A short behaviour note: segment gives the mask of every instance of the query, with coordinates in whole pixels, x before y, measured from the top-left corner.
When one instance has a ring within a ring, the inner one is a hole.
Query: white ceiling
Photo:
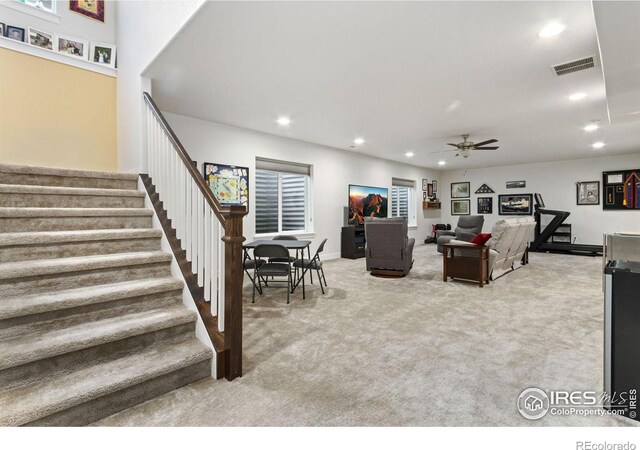
[[[637,70],[640,14],[626,19],[637,39],[627,42],[628,29],[617,26],[619,15],[629,15],[629,8],[611,12],[601,5],[595,7],[607,11],[597,25],[603,53],[611,46],[613,55],[603,54],[605,74],[612,72],[611,103],[631,103],[618,108],[626,118],[609,124],[603,72],[601,67],[557,77],[550,66],[598,53],[598,39],[590,1],[558,2],[208,2],[147,70],[145,74],[153,79],[153,96],[163,110],[198,118],[289,137],[351,151],[352,139],[362,136],[367,142],[355,151],[427,167],[436,167],[439,160],[447,160],[447,169],[479,167],[588,157],[640,151],[640,115],[629,115],[640,108],[632,99],[640,78],[626,75],[631,60]],[[455,152],[435,153],[449,150],[445,142],[459,142],[461,133],[471,133],[471,140],[499,139],[500,150],[475,152],[467,159],[455,158]],[[538,37],[539,30],[550,21],[560,21],[568,26],[562,34],[544,40]],[[592,120],[600,120],[601,128],[592,134],[581,129]],[[585,101],[571,102],[567,97],[578,90],[589,94]],[[292,125],[283,128],[275,122],[278,116],[290,116]],[[607,143],[604,149],[595,152],[590,145],[598,139]],[[404,155],[409,151],[416,153],[412,159]]]

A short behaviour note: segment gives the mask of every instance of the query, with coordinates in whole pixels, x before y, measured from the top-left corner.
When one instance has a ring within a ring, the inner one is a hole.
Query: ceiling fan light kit
[[[466,140],[469,138],[469,134],[462,134],[463,142],[457,144],[453,143],[448,143],[446,144],[457,148],[458,152],[455,156],[462,156],[467,159],[470,155],[472,150],[496,150],[500,147],[496,146],[487,146],[487,144],[497,143],[499,141],[495,139],[491,139],[477,143]]]

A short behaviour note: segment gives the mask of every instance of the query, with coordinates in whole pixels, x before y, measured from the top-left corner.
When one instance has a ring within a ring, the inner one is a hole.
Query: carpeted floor
[[[364,259],[327,261],[324,265],[330,290],[323,297],[317,283],[307,291],[307,299],[303,302],[301,290],[292,295],[292,305],[285,305],[286,291],[273,288],[251,305],[251,285],[245,287],[244,376],[233,382],[209,380],[198,382],[105,419],[96,424],[110,426],[428,426],[633,425],[637,422],[610,417],[549,416],[535,422],[524,419],[516,410],[516,400],[523,388],[602,391],[602,328],[601,259],[588,257],[538,254],[531,254],[530,264],[481,289],[466,282],[442,282],[441,259],[432,245],[416,247],[414,268],[405,279],[374,279],[364,269]]]

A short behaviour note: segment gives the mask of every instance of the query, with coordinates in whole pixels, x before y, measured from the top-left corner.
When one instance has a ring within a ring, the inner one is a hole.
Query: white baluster
[[[210,231],[211,227],[209,211],[208,206],[205,201],[204,228],[204,288],[205,300],[210,303],[211,299],[211,282],[210,263],[209,265],[210,257],[210,252],[211,240]]]
[[[185,188],[186,194],[186,199],[185,203],[186,207],[185,214],[185,239],[183,243],[183,248],[186,252],[186,256],[188,260],[192,260],[191,247],[192,236],[191,229],[192,231],[191,222],[192,193],[191,184],[191,178],[189,175],[184,181]]]
[[[209,213],[211,226],[210,233],[211,239],[211,243],[209,255],[209,268],[211,275],[211,311],[213,315],[216,315],[218,310],[218,302],[217,296],[218,276],[217,264],[218,256],[218,247],[219,243],[218,236],[218,231],[219,223],[216,216],[214,215],[213,210],[209,209]]]
[[[217,313],[218,317],[218,326],[220,331],[223,332],[225,324],[224,320],[225,302],[225,260],[224,256],[226,244],[222,242],[223,232],[223,228],[219,223],[218,228],[218,309]]]

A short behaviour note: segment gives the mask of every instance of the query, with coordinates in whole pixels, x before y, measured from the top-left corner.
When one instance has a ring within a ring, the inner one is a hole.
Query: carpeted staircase
[[[196,314],[182,304],[183,282],[172,277],[170,269],[171,256],[161,250],[161,231],[152,229],[152,212],[144,207],[144,193],[137,190],[137,175],[0,165],[0,425],[84,425],[164,393],[211,375],[211,351],[194,337]]]

